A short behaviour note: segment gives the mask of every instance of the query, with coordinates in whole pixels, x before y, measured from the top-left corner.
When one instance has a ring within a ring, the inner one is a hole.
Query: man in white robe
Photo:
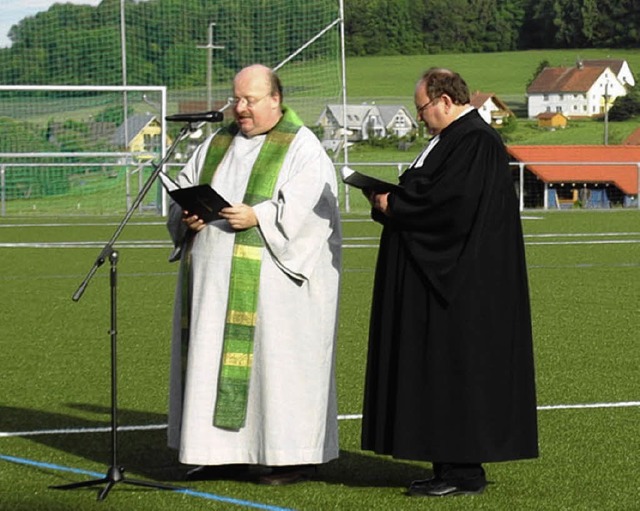
[[[337,411],[335,377],[335,349],[341,256],[341,233],[334,166],[314,134],[304,126],[300,127],[287,148],[271,199],[250,206],[242,203],[252,169],[268,133],[283,118],[282,88],[276,75],[266,66],[254,65],[241,70],[234,79],[234,113],[239,129],[214,173],[211,184],[232,206],[221,210],[222,219],[206,223],[172,203],[168,227],[174,241],[185,257],[185,239],[190,240],[190,312],[186,367],[183,372],[181,326],[184,271],[179,272],[174,319],[170,389],[168,444],[179,451],[179,460],[186,464],[209,466],[249,465],[270,467],[273,471],[260,479],[265,484],[284,484],[307,479],[310,473],[303,469],[338,457]],[[245,422],[237,431],[213,426],[228,300],[235,234],[246,229],[257,229],[264,244],[261,259],[253,350]],[[213,135],[199,147],[176,179],[181,187],[197,186]]]

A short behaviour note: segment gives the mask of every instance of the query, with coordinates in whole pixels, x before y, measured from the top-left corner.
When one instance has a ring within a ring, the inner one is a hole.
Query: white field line
[[[74,241],[70,242],[29,242],[11,243],[13,242],[0,243],[0,248],[43,248],[47,249],[54,248],[70,248],[74,249],[81,248],[97,248],[105,246],[105,242],[97,241],[87,241],[85,242]],[[172,247],[172,243],[168,240],[141,240],[139,241],[132,241],[116,242],[114,246],[118,248],[168,248]]]
[[[626,236],[640,236],[639,232],[623,232],[621,233],[595,233],[587,234],[583,233],[567,234],[547,234],[525,235],[525,245],[597,245],[620,244],[633,244],[640,243],[640,239],[610,239]],[[0,248],[27,248],[48,249],[55,248],[59,249],[76,248],[97,248],[105,246],[103,241],[62,241],[58,242],[8,242],[0,243]],[[121,248],[141,248],[145,249],[162,248],[170,248],[173,244],[168,240],[133,240],[116,242],[115,246]],[[351,249],[358,248],[378,248],[379,236],[362,237],[344,237],[343,242],[343,248]],[[533,238],[559,238],[551,241],[529,241]],[[580,240],[575,238],[605,238],[603,239],[594,239]],[[573,238],[566,241],[565,238]]]
[[[523,238],[547,238],[560,237],[564,238],[569,237],[600,237],[623,236],[636,236],[640,235],[640,232],[607,232],[603,233],[565,233],[561,234],[557,233],[537,234],[525,234]]]
[[[114,222],[100,223],[91,223],[35,223],[13,224],[0,224],[0,228],[18,228],[22,229],[32,227],[55,227],[70,228],[78,226],[87,227],[85,226],[96,227],[112,227],[120,224]],[[132,222],[128,224],[129,227],[142,226],[155,226],[157,225],[162,226],[166,225],[166,222],[152,221],[146,222]]]
[[[636,239],[627,239],[623,240],[602,240],[598,241],[594,240],[582,241],[532,241],[534,242],[525,241],[525,246],[542,245],[598,245],[621,244],[635,244],[640,242],[640,240]]]
[[[57,429],[25,431],[11,432],[0,432],[0,438],[57,435],[97,433],[111,432],[111,427],[88,427],[86,428],[79,428]],[[598,403],[576,404],[542,405],[537,407],[538,411],[555,410],[584,409],[598,409],[615,408],[640,407],[640,401],[631,401],[627,402]],[[159,424],[155,425],[131,426],[118,426],[117,431],[139,431],[162,430],[167,428],[167,424]],[[358,420],[362,419],[362,414],[338,415],[338,420]]]

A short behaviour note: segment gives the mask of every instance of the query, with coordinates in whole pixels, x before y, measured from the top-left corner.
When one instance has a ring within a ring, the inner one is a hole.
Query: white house
[[[494,94],[492,93],[484,93],[476,90],[471,96],[470,101],[471,106],[477,109],[480,116],[489,124],[495,127],[499,127],[504,123],[505,119],[514,115],[507,105]]]
[[[586,59],[580,61],[584,67],[609,67],[614,72],[621,83],[633,87],[635,84],[635,79],[629,65],[625,59]]]
[[[366,140],[372,137],[378,137],[382,138],[393,135],[400,137],[406,136],[414,130],[418,128],[418,124],[414,117],[403,105],[381,105],[371,104],[347,105],[346,112],[346,127],[343,105],[329,104],[323,110],[315,124],[323,127],[323,140],[336,140],[341,138],[339,130],[346,129],[349,134],[348,140],[352,142]]]
[[[617,97],[626,95],[626,88],[609,66],[584,65],[580,60],[575,67],[547,67],[542,70],[527,89],[528,107],[528,117],[532,119],[545,112],[560,112],[568,118],[595,117],[603,115],[605,111],[605,102],[608,110]]]

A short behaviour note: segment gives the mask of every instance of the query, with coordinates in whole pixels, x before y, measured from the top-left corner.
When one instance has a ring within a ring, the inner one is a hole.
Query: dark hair
[[[270,93],[273,97],[273,95],[278,94],[280,98],[280,102],[283,103],[283,90],[282,83],[279,77],[274,71],[270,71],[269,75],[270,85]]]
[[[439,97],[443,94],[447,94],[452,100],[454,104],[461,105],[469,103],[470,99],[470,94],[469,89],[465,81],[459,74],[448,69],[432,67],[423,73],[420,81],[424,85],[428,98],[433,99]]]

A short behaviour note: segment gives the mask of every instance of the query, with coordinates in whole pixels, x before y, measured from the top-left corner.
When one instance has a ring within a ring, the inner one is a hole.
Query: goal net
[[[164,115],[225,109],[225,123],[232,113],[225,107],[231,94],[232,77],[241,67],[258,62],[274,68],[283,80],[285,101],[313,129],[325,105],[342,102],[343,88],[340,36],[341,2],[337,0],[215,0],[147,0],[131,1],[103,0],[97,6],[56,3],[46,11],[20,21],[10,32],[11,47],[0,49],[0,161],[3,214],[48,213],[99,214],[123,212],[153,163],[160,160],[166,147],[182,126],[178,123],[162,123]],[[188,138],[178,149],[170,173],[176,173],[194,148],[215,124],[199,138]],[[144,202],[144,210],[159,211],[156,192]],[[96,89],[59,90],[60,86]],[[123,88],[117,91],[99,89],[112,86]],[[161,89],[166,88],[166,104],[162,99]]]

